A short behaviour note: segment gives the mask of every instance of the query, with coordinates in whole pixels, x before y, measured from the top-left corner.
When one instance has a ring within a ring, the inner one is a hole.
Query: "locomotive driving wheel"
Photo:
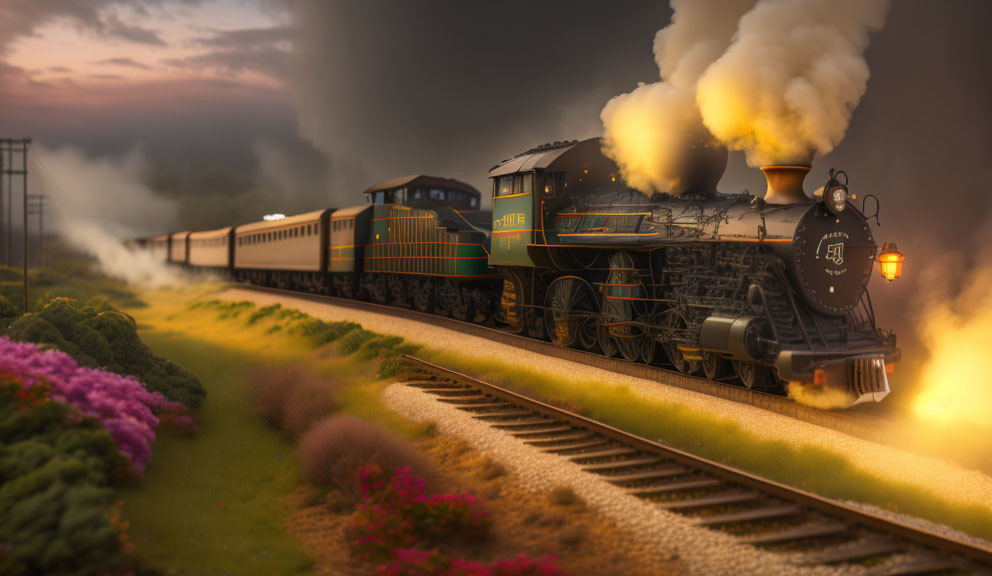
[[[696,359],[687,359],[683,351],[678,348],[678,341],[674,338],[674,334],[685,327],[684,321],[680,318],[672,316],[669,322],[671,332],[668,340],[664,342],[664,348],[669,360],[678,372],[685,374],[693,374],[699,371],[701,361]]]
[[[595,296],[592,288],[582,277],[566,276],[555,280],[549,288],[545,303],[544,324],[549,340],[559,346],[574,347],[591,350],[596,346],[596,317],[598,313]]]
[[[730,367],[728,361],[718,354],[714,352],[706,352],[702,354],[703,358],[701,362],[704,375],[708,380],[716,380],[726,376],[730,372]]]
[[[627,361],[636,361],[641,354],[644,334],[642,329],[632,323],[634,311],[630,302],[606,298],[603,305],[602,323],[597,327],[597,337],[600,348],[605,355],[610,356],[618,355]]]
[[[738,377],[746,389],[755,391],[767,389],[771,387],[772,375],[771,370],[767,367],[751,362],[740,360],[734,362],[735,371]]]
[[[651,365],[659,358],[659,345],[652,333],[646,333],[643,338],[643,342],[641,348],[641,361],[646,364]]]

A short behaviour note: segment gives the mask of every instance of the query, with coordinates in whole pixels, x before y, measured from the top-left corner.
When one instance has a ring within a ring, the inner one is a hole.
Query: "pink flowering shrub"
[[[53,401],[73,406],[82,414],[97,419],[112,437],[119,453],[128,459],[132,470],[143,475],[149,460],[159,420],[155,415],[155,411],[183,426],[194,426],[181,403],[167,401],[161,394],[149,392],[134,378],[94,369],[81,367],[68,354],[55,350],[41,350],[35,344],[15,342],[0,336],[0,372],[17,376],[28,390],[38,386],[47,386]]]
[[[554,562],[554,557],[531,559],[522,554],[512,559],[497,561],[487,565],[455,559],[437,550],[426,551],[413,549],[399,549],[393,551],[391,560],[377,568],[377,573],[386,576],[561,576],[562,572]]]
[[[399,468],[391,476],[375,466],[360,467],[361,487],[361,502],[353,516],[347,534],[350,548],[355,556],[367,561],[380,561],[390,558],[393,550],[417,547],[432,547],[442,542],[483,540],[488,534],[491,524],[488,511],[482,501],[468,494],[428,494],[422,479],[413,475],[409,468]]]

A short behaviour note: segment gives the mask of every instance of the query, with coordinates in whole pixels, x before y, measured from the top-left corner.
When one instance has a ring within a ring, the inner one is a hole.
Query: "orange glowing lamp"
[[[891,281],[901,277],[904,255],[898,251],[896,243],[888,244],[883,244],[882,251],[878,259],[881,275],[885,279]]]

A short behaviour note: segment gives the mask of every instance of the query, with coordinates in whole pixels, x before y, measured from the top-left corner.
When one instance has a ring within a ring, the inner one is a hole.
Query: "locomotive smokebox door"
[[[796,230],[793,242],[796,280],[804,297],[813,308],[825,314],[838,315],[846,314],[859,302],[867,286],[873,266],[876,248],[868,223],[861,214],[850,204],[841,214],[833,214],[821,203],[814,203],[803,216]]]

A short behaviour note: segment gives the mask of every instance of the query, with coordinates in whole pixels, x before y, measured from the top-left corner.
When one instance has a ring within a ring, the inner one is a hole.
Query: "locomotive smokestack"
[[[808,202],[809,198],[805,193],[803,187],[804,180],[811,167],[803,165],[773,165],[760,168],[766,177],[768,185],[764,200],[770,204],[787,204]]]

